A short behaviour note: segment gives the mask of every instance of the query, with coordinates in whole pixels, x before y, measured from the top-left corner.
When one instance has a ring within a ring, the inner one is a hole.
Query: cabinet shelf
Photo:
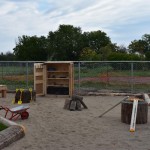
[[[46,78],[49,80],[69,80],[69,78]]]
[[[65,95],[72,96],[74,88],[74,78],[73,73],[74,69],[73,62],[66,62],[52,61],[48,61],[44,63],[35,63],[34,68],[34,85],[37,92],[38,93],[43,93],[43,95]],[[40,82],[40,86],[39,84]]]
[[[47,87],[69,87],[69,85],[47,85]]]
[[[67,71],[62,71],[58,70],[60,71],[47,71],[47,73],[70,73]]]

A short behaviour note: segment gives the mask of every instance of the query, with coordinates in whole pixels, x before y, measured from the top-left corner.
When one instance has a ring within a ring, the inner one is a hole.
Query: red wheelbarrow
[[[29,116],[29,112],[28,114],[27,109],[29,109],[29,106],[25,105],[20,105],[22,106],[18,106],[10,109],[11,108],[0,106],[0,110],[5,110],[5,118],[8,118],[9,120],[13,120],[11,119],[15,120],[19,118],[20,115],[21,117],[21,119],[27,119]],[[8,114],[10,114],[9,118],[8,115]]]

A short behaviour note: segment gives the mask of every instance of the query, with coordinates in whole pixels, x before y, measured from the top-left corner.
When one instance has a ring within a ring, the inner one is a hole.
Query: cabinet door
[[[36,95],[44,95],[44,68],[43,63],[35,63],[34,66],[34,90],[36,91]]]

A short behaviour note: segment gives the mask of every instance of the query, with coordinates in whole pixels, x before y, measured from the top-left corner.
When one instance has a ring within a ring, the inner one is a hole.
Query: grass
[[[4,130],[8,127],[7,126],[1,123],[0,124],[0,131]]]

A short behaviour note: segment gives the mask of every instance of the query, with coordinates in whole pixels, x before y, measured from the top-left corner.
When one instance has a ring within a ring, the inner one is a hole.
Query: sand
[[[129,125],[121,122],[121,104],[116,107],[101,118],[97,117],[102,113],[117,103],[125,97],[122,96],[84,96],[83,100],[88,107],[88,109],[82,109],[82,111],[71,111],[63,109],[65,98],[36,97],[36,102],[32,101],[29,105],[30,107],[29,111],[30,115],[28,119],[24,120],[18,119],[16,122],[25,126],[26,130],[25,137],[3,149],[6,150],[110,150],[146,150],[150,149],[150,115],[148,115],[148,123],[140,125],[136,125],[136,131],[132,133],[129,130]],[[14,97],[14,94],[7,94],[7,98],[0,98],[1,105],[5,106],[12,107],[19,106],[16,104],[12,104],[11,102]],[[1,110],[0,115],[4,115]]]

